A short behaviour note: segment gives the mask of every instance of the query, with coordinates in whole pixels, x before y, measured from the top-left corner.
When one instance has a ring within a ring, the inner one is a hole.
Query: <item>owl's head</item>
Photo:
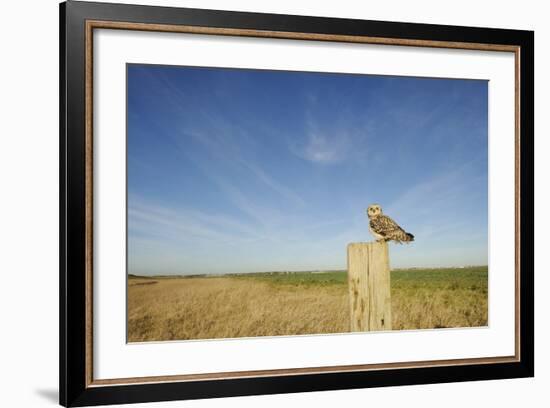
[[[380,215],[382,214],[382,210],[380,205],[378,204],[373,204],[369,206],[367,210],[367,214],[369,218],[375,216]]]

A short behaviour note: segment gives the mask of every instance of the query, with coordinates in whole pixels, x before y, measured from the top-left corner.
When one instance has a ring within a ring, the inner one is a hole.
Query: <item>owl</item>
[[[381,206],[377,204],[372,204],[367,208],[367,213],[369,220],[369,229],[377,241],[388,241],[392,240],[398,243],[406,242],[407,243],[414,241],[414,236],[411,234],[405,231],[393,220],[389,217],[382,214]]]

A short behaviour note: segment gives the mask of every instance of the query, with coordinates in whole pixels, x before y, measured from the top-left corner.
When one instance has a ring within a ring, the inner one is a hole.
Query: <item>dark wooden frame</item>
[[[67,406],[77,406],[328,390],[475,380],[529,377],[534,375],[534,83],[534,32],[524,31],[296,16],[159,7],[68,1],[60,5],[60,404]],[[91,354],[93,341],[92,318],[92,205],[93,181],[91,177],[92,135],[91,64],[93,29],[104,27],[134,30],[185,32],[277,38],[295,38],[325,41],[373,43],[515,52],[516,59],[516,351],[514,356],[473,359],[399,363],[359,366],[329,367],[181,376],[103,380],[94,380]]]

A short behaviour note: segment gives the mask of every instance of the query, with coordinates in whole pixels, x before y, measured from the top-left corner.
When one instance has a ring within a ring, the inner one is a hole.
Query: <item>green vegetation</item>
[[[231,277],[243,279],[252,279],[257,280],[275,285],[309,286],[347,285],[347,271],[324,271],[322,272],[277,272],[255,273],[232,275]]]
[[[349,298],[346,271],[328,271],[324,272],[275,272],[210,276],[158,276],[148,277],[128,276],[128,341],[136,341],[267,336],[320,333],[340,333],[349,331]],[[395,270],[391,272],[392,330],[487,326],[488,312],[488,266],[480,267]]]
[[[488,270],[487,266],[475,266],[477,267],[453,268],[431,269],[420,269],[398,270],[392,271],[391,276],[392,289],[399,289],[416,290],[427,289],[434,290],[438,289],[455,290],[479,290],[487,294],[488,274]]]
[[[439,289],[456,290],[479,290],[487,294],[488,266],[476,266],[473,267],[393,270],[391,274],[392,289],[420,290],[425,289],[435,290]],[[243,279],[253,279],[276,285],[311,286],[347,285],[347,273],[344,269],[335,271],[291,272],[272,272],[226,275],[231,277]]]

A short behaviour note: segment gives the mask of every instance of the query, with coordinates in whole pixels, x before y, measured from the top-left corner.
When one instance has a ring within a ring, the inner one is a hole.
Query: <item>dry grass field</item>
[[[260,274],[215,276],[211,277],[142,277],[130,276],[128,280],[128,342],[288,335],[330,333],[340,333],[349,331],[349,303],[346,271],[334,271],[323,273],[302,272],[287,274]],[[394,330],[454,327],[487,326],[487,267],[471,267],[473,268],[408,270],[392,271],[392,317]]]

